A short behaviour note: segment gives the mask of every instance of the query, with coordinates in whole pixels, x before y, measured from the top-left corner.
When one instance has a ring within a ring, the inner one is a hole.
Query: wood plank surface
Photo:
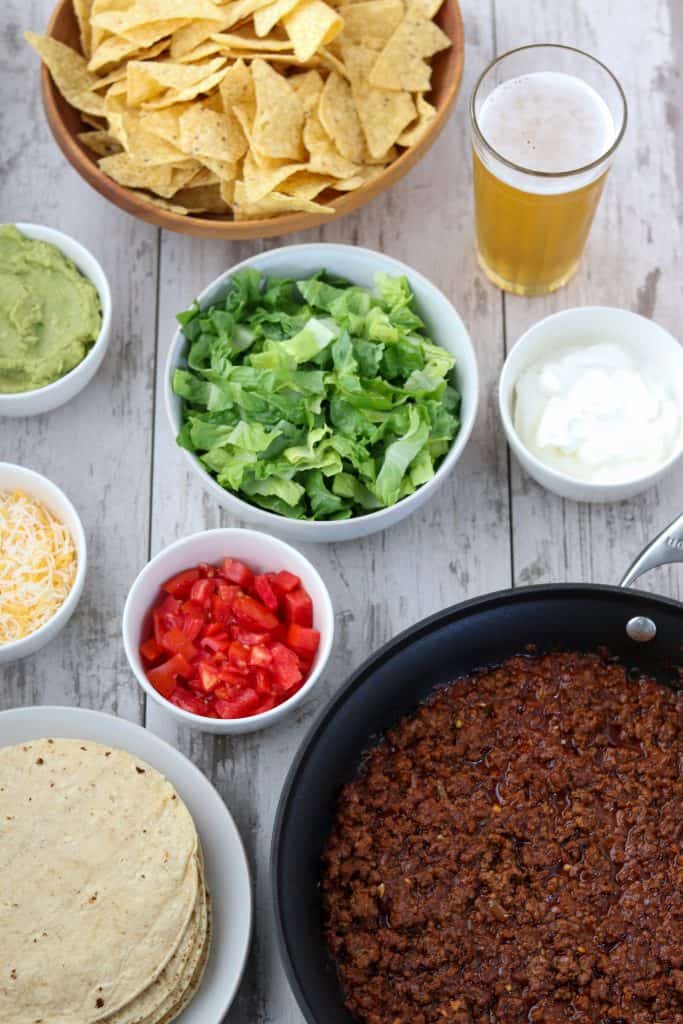
[[[51,11],[51,0],[5,0],[0,11],[0,221],[42,223],[74,236],[98,257],[109,279],[113,305],[112,338],[102,366],[91,384],[71,402],[49,414],[25,418],[0,418],[0,461],[14,462],[42,472],[65,490],[82,518],[87,536],[89,567],[83,596],[71,623],[53,643],[33,657],[0,669],[0,708],[24,704],[67,704],[106,710],[139,721],[144,709],[138,686],[130,673],[120,639],[121,610],[129,586],[147,552],[151,482],[151,441],[157,286],[157,232],[102,201],[68,166],[53,141],[43,115],[39,89],[39,61],[21,37],[26,28],[43,31]]]
[[[525,0],[523,21],[518,6],[496,0],[497,49],[500,53],[526,42],[559,42],[582,48],[604,60],[622,83],[630,110],[627,133],[610,174],[580,271],[567,287],[542,300],[505,296],[506,343],[510,347],[531,324],[556,311],[582,305],[621,306],[653,318],[676,335],[680,333],[683,256],[680,213],[682,176],[680,119],[683,90],[678,70],[683,12],[677,1],[657,0],[645,5],[602,0],[572,4],[550,4],[541,0]],[[640,549],[683,510],[683,473],[673,472],[656,488],[628,502],[610,505],[589,505],[565,501],[541,489],[512,462],[512,512],[515,585],[571,580],[617,583]],[[638,585],[674,596],[681,596],[681,568],[656,571]],[[673,30],[674,11],[679,32]]]
[[[73,621],[57,641],[31,660],[0,668],[0,708],[50,702],[106,709],[146,724],[186,753],[213,781],[237,820],[254,872],[257,913],[254,943],[244,983],[228,1018],[230,1024],[301,1024],[302,1018],[284,978],[274,940],[268,867],[271,826],[280,788],[294,752],[323,703],[372,651],[419,618],[466,597],[507,586],[569,579],[614,582],[641,546],[683,507],[683,475],[672,475],[656,490],[622,506],[581,506],[554,498],[531,482],[508,457],[498,419],[495,389],[505,351],[531,323],[555,310],[581,304],[612,304],[640,310],[677,333],[683,277],[680,210],[683,185],[680,63],[683,58],[683,11],[675,0],[636,5],[599,0],[564,5],[543,0],[462,0],[467,37],[466,72],[457,108],[443,136],[422,163],[390,192],[348,218],[308,235],[259,244],[224,244],[159,233],[110,207],[69,169],[49,135],[41,110],[37,61],[20,40],[23,28],[43,29],[52,0],[6,0],[0,12],[0,220],[44,222],[74,235],[100,258],[113,286],[114,328],[110,351],[96,379],[78,398],[50,415],[21,420],[0,419],[0,458],[42,470],[67,490],[83,517],[91,547],[86,591]],[[345,242],[377,249],[413,265],[442,288],[462,315],[475,343],[481,374],[481,406],[475,432],[454,475],[427,507],[393,529],[362,541],[305,548],[330,587],[337,614],[337,643],[328,674],[306,707],[269,731],[230,739],[179,730],[156,704],[144,705],[120,644],[120,615],[129,584],[148,557],[175,539],[201,529],[234,524],[186,469],[169,430],[164,404],[164,367],[177,313],[218,274],[263,247],[316,240]],[[505,299],[478,271],[474,254],[467,100],[476,77],[496,52],[533,41],[558,41],[584,47],[605,59],[625,84],[631,112],[630,128],[607,189],[580,273],[568,288],[544,300]],[[681,570],[654,574],[650,585],[678,596]]]

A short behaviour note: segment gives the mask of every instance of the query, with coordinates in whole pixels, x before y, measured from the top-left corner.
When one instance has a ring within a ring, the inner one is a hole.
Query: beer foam
[[[616,137],[615,123],[609,108],[597,91],[581,79],[561,72],[544,71],[531,73],[510,79],[497,86],[484,101],[477,115],[480,131],[489,146],[499,155],[531,172],[562,173],[577,170],[597,160],[608,151]],[[516,187],[531,191],[537,190],[521,184],[516,173],[496,163],[495,170],[496,176]],[[566,184],[553,188],[548,185],[540,191],[569,191],[586,182]],[[489,161],[484,157],[486,163],[494,170]]]

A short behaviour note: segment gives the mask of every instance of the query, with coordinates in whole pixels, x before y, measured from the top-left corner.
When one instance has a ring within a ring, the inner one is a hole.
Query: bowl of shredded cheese
[[[34,653],[55,637],[67,623],[80,599],[86,573],[86,542],[82,523],[72,503],[56,485],[37,472],[14,464],[0,462],[0,663],[7,663]]]

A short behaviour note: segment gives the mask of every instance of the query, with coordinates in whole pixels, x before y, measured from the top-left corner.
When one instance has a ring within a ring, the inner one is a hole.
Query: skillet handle
[[[648,545],[631,566],[621,581],[619,586],[628,587],[646,572],[653,568],[670,563],[683,562],[683,514],[670,524]]]

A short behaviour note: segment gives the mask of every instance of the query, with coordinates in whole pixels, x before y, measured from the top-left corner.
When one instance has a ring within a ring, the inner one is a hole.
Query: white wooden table
[[[417,267],[446,292],[462,315],[474,339],[481,371],[481,408],[476,430],[454,477],[426,508],[398,527],[360,542],[307,549],[329,586],[337,611],[338,637],[331,669],[317,696],[302,712],[267,732],[230,740],[177,731],[156,705],[146,705],[126,662],[120,639],[120,616],[127,589],[146,559],[176,537],[230,522],[185,469],[170,433],[161,398],[161,374],[176,314],[219,272],[264,245],[214,243],[161,233],[114,209],[80,180],[63,159],[50,136],[40,106],[37,60],[20,38],[23,28],[43,29],[53,0],[5,0],[0,6],[0,221],[38,221],[70,232],[95,252],[111,279],[114,302],[114,333],[110,351],[95,381],[75,400],[50,415],[24,420],[0,420],[0,457],[44,472],[66,490],[80,510],[88,535],[91,559],[85,591],[75,618],[59,639],[36,657],[0,670],[0,708],[51,702],[97,708],[141,722],[185,751],[212,779],[237,819],[254,872],[257,912],[255,938],[246,977],[228,1019],[231,1024],[300,1024],[301,1018],[279,964],[272,925],[269,862],[270,829],[281,784],[296,747],[324,701],[371,651],[423,616],[467,597],[510,586],[563,580],[614,582],[647,540],[683,509],[683,478],[673,474],[661,487],[631,502],[614,506],[577,506],[545,493],[510,462],[498,420],[494,391],[505,352],[531,323],[556,310],[583,304],[611,304],[638,310],[683,337],[683,136],[682,115],[683,7],[679,0],[651,0],[646,4],[609,0],[463,0],[467,36],[466,75],[455,114],[432,152],[403,182],[363,210],[318,232],[283,241],[345,241],[385,251]],[[477,269],[474,252],[466,103],[475,77],[494,54],[527,42],[561,42],[585,48],[606,60],[625,85],[630,108],[628,133],[611,176],[581,271],[568,288],[546,299],[525,300],[500,296]],[[681,578],[664,569],[643,584],[679,597]]]

